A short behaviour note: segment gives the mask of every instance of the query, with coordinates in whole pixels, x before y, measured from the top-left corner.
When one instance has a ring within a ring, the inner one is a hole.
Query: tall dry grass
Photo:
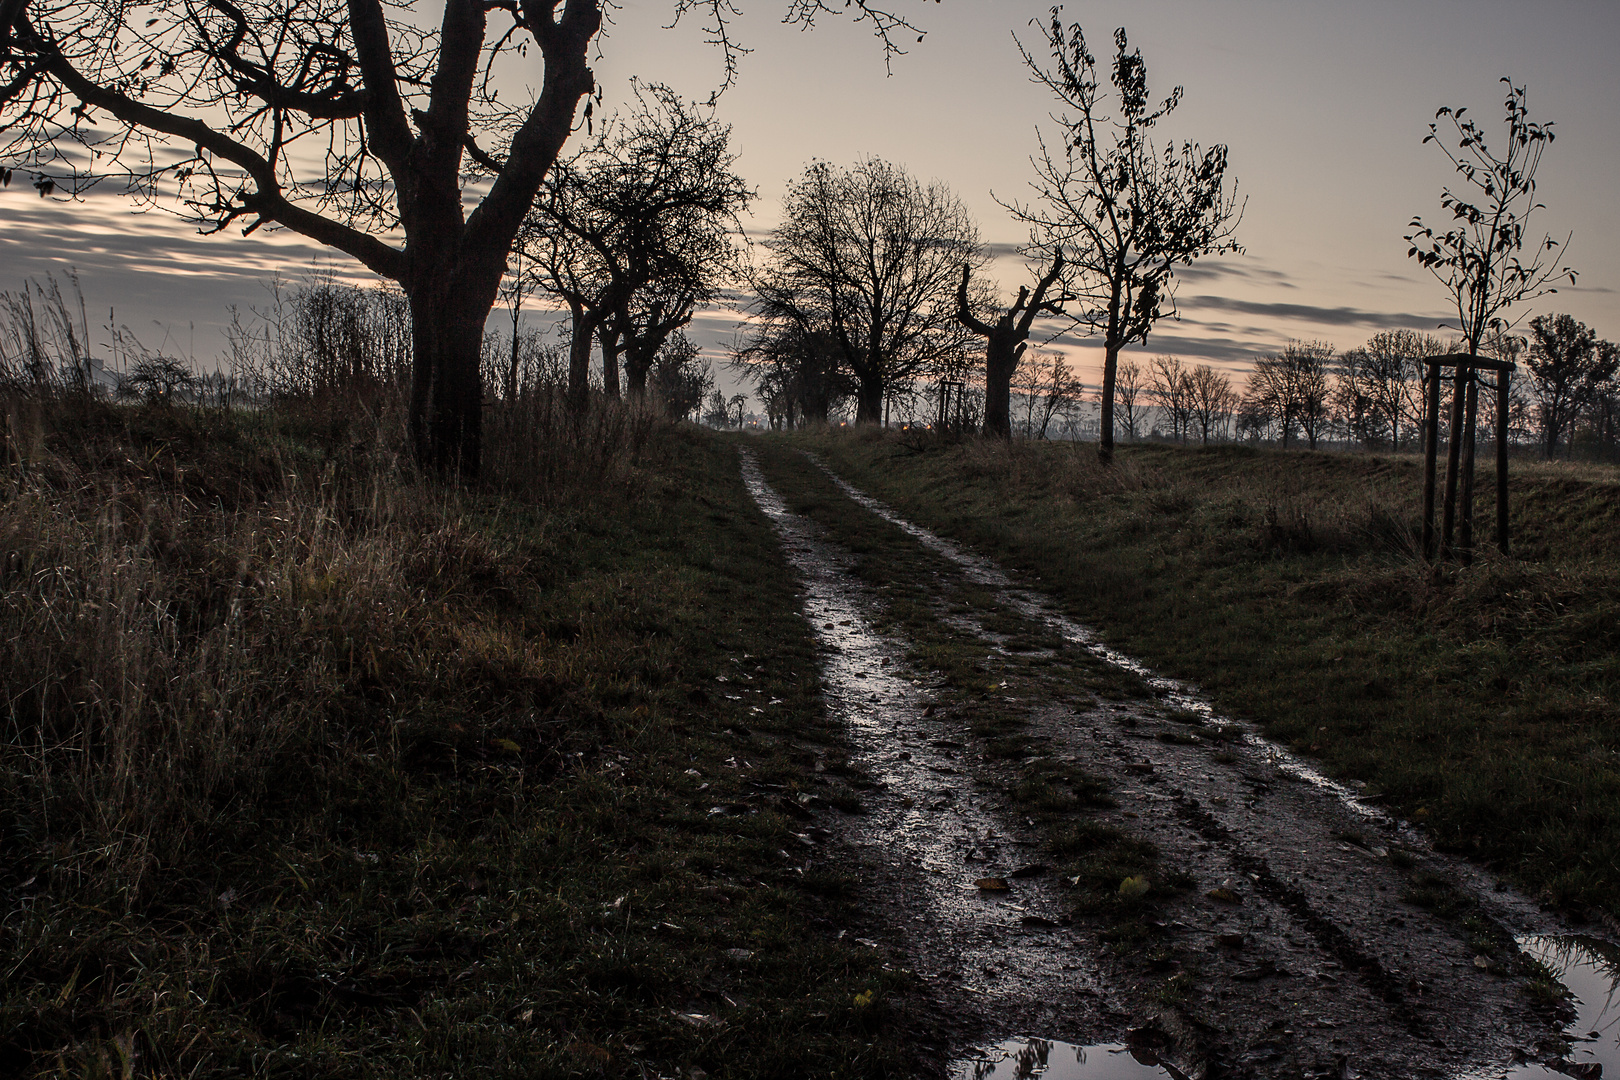
[[[330,467],[313,475],[271,453],[227,491],[215,476],[189,476],[185,458],[112,433],[72,432],[92,454],[59,455],[50,450],[61,430],[48,433],[46,454],[25,468],[13,467],[0,490],[0,769],[8,831],[16,838],[50,838],[57,846],[54,872],[87,879],[92,894],[140,903],[153,868],[182,866],[260,825],[273,803],[295,803],[350,757],[396,753],[396,725],[412,712],[373,691],[422,684],[422,655],[443,637],[443,610],[502,559],[466,523],[456,497],[377,468],[354,477]]]
[[[317,280],[249,328],[238,318],[228,396],[186,391],[115,406],[113,387],[71,374],[87,369],[84,328],[60,289],[0,299],[0,737],[0,846],[0,885],[49,846],[51,873],[97,904],[148,902],[156,872],[206,864],[209,850],[241,846],[290,805],[316,799],[330,777],[388,773],[403,752],[401,734],[450,716],[476,723],[546,677],[467,612],[530,579],[525,555],[492,543],[474,519],[488,513],[483,490],[452,490],[414,474],[404,452],[405,375],[397,298]],[[587,504],[606,488],[636,484],[657,420],[643,409],[600,400],[582,417],[563,408],[562,388],[532,364],[527,378],[490,404],[486,422],[487,487],[539,503]]]

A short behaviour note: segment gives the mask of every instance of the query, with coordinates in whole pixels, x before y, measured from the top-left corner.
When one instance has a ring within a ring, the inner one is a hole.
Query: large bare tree
[[[207,231],[280,225],[345,253],[404,288],[413,318],[414,373],[409,425],[418,458],[431,468],[464,475],[476,473],[480,454],[480,351],[484,325],[499,291],[511,243],[545,176],[574,128],[581,101],[597,90],[587,59],[610,0],[445,0],[438,5],[387,0],[188,0],[145,6],[84,0],[0,0],[0,166],[31,174],[40,193],[81,194],[100,181],[121,181],[138,200],[177,208]],[[821,13],[846,11],[871,25],[891,54],[913,26],[873,0],[788,0],[787,21],[810,25]],[[730,0],[670,0],[675,16],[699,17],[724,54],[728,84],[740,52],[731,32],[735,9]],[[539,89],[529,95],[499,94],[497,73],[511,65]]]
[[[1150,101],[1145,64],[1139,50],[1130,50],[1124,29],[1116,30],[1109,79],[1118,110],[1112,113],[1080,25],[1063,25],[1055,7],[1049,24],[1040,28],[1051,59],[1046,62],[1019,45],[1034,80],[1050,90],[1064,111],[1056,117],[1062,128],[1061,147],[1054,151],[1044,140],[1036,160],[1035,204],[1007,204],[1011,211],[1042,234],[1060,240],[1091,308],[1081,318],[1104,336],[1099,455],[1105,462],[1112,459],[1115,386],[1120,350],[1130,343],[1143,343],[1158,320],[1174,313],[1173,280],[1175,268],[1202,256],[1241,250],[1233,238],[1242,210],[1226,183],[1227,149],[1223,144],[1204,149],[1192,142],[1155,144],[1151,132],[1180,104],[1181,87],[1156,106]]]
[[[955,279],[962,266],[981,263],[977,228],[962,202],[941,183],[921,184],[900,166],[871,158],[846,171],[817,161],[788,189],[783,222],[765,243],[771,258],[752,281],[764,335],[776,333],[785,325],[832,342],[857,384],[857,423],[881,423],[887,396],[922,371],[961,352],[964,330],[955,320]]]

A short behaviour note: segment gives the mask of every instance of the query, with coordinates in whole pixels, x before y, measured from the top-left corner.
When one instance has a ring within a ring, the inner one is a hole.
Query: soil
[[[1352,787],[1332,782],[1240,722],[1216,715],[1195,689],[1148,673],[991,563],[904,520],[839,480],[845,494],[902,529],[961,577],[1062,642],[1026,671],[1052,673],[1049,686],[1000,703],[1018,708],[1047,759],[1109,782],[1114,805],[1087,815],[1156,845],[1161,872],[1178,882],[1154,903],[1143,937],[1122,941],[1108,916],[1078,913],[1069,884],[1045,868],[1040,834],[1006,794],[1028,763],[991,756],[934,673],[908,668],[909,641],[878,630],[884,597],[851,573],[856,557],[786,505],[745,448],[742,474],[803,580],[805,614],[820,637],[827,706],[846,720],[864,782],[862,815],[821,814],[834,835],[821,856],[857,864],[871,923],[848,932],[915,973],[938,1036],[919,1045],[919,1068],[932,1075],[990,1076],[981,1052],[1013,1039],[1053,1040],[1079,1047],[1128,1046],[1145,1074],[1178,1077],[1500,1077],[1527,1060],[1558,1070],[1568,1052],[1557,1007],[1526,992],[1534,968],[1519,961],[1513,938],[1569,934],[1558,918],[1479,868],[1432,850],[1420,828],[1395,820]],[[1144,676],[1152,696],[1075,703],[1063,666],[1101,661]],[[1012,659],[1003,636],[941,606],[938,616],[953,632],[981,638],[986,652]],[[990,878],[1006,882],[1005,892],[978,886]],[[1063,1076],[1126,1075],[1081,1069]]]

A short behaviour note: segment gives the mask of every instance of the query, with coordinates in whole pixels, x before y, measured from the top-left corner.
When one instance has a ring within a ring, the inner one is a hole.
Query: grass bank
[[[1484,552],[1471,567],[1433,571],[1414,556],[1421,492],[1418,461],[1407,457],[1148,445],[1124,446],[1114,468],[1100,468],[1090,447],[1048,443],[955,442],[881,433],[796,436],[848,478],[919,522],[1021,569],[1114,644],[1166,673],[1198,683],[1225,712],[1259,721],[1268,734],[1319,760],[1334,775],[1366,781],[1373,794],[1431,831],[1441,846],[1479,858],[1551,902],[1573,910],[1620,915],[1620,578],[1620,474],[1609,468],[1516,463],[1512,491],[1514,556]],[[1475,520],[1494,520],[1486,492]]]
[[[543,498],[455,492],[405,478],[383,439],[334,438],[306,415],[12,402],[0,520],[0,1074],[92,1076],[883,1076],[907,1073],[906,1041],[892,1004],[908,985],[864,947],[839,939],[849,880],[822,858],[813,818],[856,807],[839,734],[822,719],[812,640],[796,612],[795,583],[739,480],[733,448],[689,428],[645,429],[631,457],[550,482]]]

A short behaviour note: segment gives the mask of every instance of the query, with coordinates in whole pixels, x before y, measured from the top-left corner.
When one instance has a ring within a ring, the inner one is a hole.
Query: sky
[[[1491,0],[1131,0],[1066,4],[1063,19],[1081,23],[1100,58],[1120,25],[1143,54],[1155,98],[1180,84],[1184,101],[1163,128],[1163,136],[1229,146],[1229,170],[1246,205],[1237,236],[1244,253],[1202,260],[1177,274],[1178,320],[1161,322],[1141,352],[1215,364],[1241,377],[1254,359],[1299,338],[1350,349],[1384,328],[1434,329],[1447,318],[1447,292],[1405,254],[1412,216],[1441,223],[1440,191],[1455,176],[1440,149],[1422,143],[1439,105],[1464,106],[1499,135],[1504,75],[1527,86],[1531,119],[1553,122],[1557,138],[1542,160],[1533,236],[1574,234],[1567,253],[1579,283],[1527,305],[1521,314],[1569,313],[1610,339],[1620,338],[1620,213],[1613,196],[1620,166],[1620,5],[1610,0],[1546,0],[1532,5]],[[833,15],[809,31],[780,22],[788,0],[742,0],[733,33],[747,48],[736,84],[720,98],[719,118],[731,124],[738,169],[760,193],[746,229],[757,242],[777,223],[786,186],[815,158],[846,167],[869,155],[902,164],[920,179],[946,182],[976,215],[984,241],[1009,248],[1025,235],[996,201],[1026,198],[1037,131],[1054,105],[1023,69],[1013,35],[1035,47],[1049,3],[1020,0],[892,0],[927,33],[888,63],[867,29]],[[265,304],[272,275],[295,280],[318,263],[363,281],[364,270],[288,232],[206,236],[162,211],[135,215],[117,194],[96,194],[80,202],[41,198],[25,183],[0,193],[0,290],[76,267],[94,326],[116,320],[151,345],[207,362],[219,354],[230,308]],[[628,98],[631,78],[667,83],[690,98],[706,99],[722,79],[722,62],[695,21],[669,28],[672,0],[624,0],[592,63],[609,107]],[[736,312],[712,309],[696,318],[691,333],[718,359],[738,326]],[[1096,341],[1064,346],[1080,377],[1094,383],[1102,356]],[[1020,262],[1005,257],[991,268],[1007,294],[1024,280]]]

